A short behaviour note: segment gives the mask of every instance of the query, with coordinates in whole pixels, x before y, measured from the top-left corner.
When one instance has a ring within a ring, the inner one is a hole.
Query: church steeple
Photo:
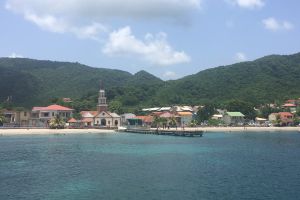
[[[97,109],[98,112],[107,111],[107,108],[108,106],[106,101],[105,92],[102,81],[100,81],[100,87],[98,100]]]

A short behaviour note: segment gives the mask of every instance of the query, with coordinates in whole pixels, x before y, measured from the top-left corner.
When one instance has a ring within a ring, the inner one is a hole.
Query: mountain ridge
[[[251,61],[237,63],[230,65],[216,67],[203,70],[176,80],[164,81],[157,77],[143,70],[133,74],[125,71],[114,69],[92,67],[75,62],[64,62],[41,60],[37,60],[25,58],[0,58],[0,91],[5,91],[0,94],[0,102],[4,101],[8,96],[13,96],[16,104],[22,106],[42,105],[48,104],[51,98],[59,98],[63,97],[80,98],[87,96],[97,95],[100,79],[104,82],[105,87],[108,91],[109,98],[122,102],[124,106],[148,106],[178,104],[199,104],[207,102],[215,102],[219,103],[232,99],[238,99],[251,102],[254,104],[264,103],[295,96],[300,96],[300,53],[289,55],[270,55]],[[18,86],[22,86],[21,90]]]

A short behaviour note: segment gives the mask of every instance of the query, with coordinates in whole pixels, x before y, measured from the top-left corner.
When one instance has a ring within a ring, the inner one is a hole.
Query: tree
[[[152,125],[158,128],[160,126],[161,122],[161,117],[155,115],[153,119]]]
[[[63,129],[65,125],[65,121],[58,115],[55,116],[55,117],[51,119],[49,123],[49,127],[52,129]]]
[[[174,116],[170,118],[169,119],[169,125],[173,127],[176,126],[177,128],[177,122],[175,117]]]
[[[272,113],[277,113],[281,111],[281,109],[277,108],[273,108],[268,105],[264,105],[266,106],[262,106],[260,109],[259,116],[264,118],[268,118],[268,116]]]
[[[205,105],[203,108],[201,108],[199,109],[197,113],[196,119],[198,122],[199,123],[203,122],[211,118],[215,112],[215,110],[214,105],[210,104]]]
[[[120,114],[123,113],[122,104],[121,102],[117,100],[114,100],[110,102],[109,105],[109,110],[116,113]]]
[[[232,100],[228,102],[227,102],[225,106],[226,110],[230,112],[240,112],[244,114],[246,119],[251,119],[253,120],[256,116],[256,111],[254,109],[254,105],[251,104],[251,103],[239,100]]]
[[[190,123],[189,125],[192,127],[196,127],[197,125],[197,120],[193,119]]]
[[[0,109],[0,126],[4,126],[3,125],[5,122],[5,117],[2,111]]]

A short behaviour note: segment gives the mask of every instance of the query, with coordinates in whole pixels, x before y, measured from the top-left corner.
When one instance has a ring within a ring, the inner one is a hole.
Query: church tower
[[[105,111],[105,113],[108,109],[107,110],[108,106],[106,101],[105,92],[105,91],[103,87],[102,81],[100,81],[100,87],[98,101],[97,107],[97,111],[100,112]]]

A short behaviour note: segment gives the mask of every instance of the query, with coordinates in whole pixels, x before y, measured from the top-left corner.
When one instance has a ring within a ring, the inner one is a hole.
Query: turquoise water
[[[300,133],[294,133],[225,133],[216,133],[206,134],[201,138],[190,138],[118,133],[120,134],[106,134],[30,136],[0,136],[0,200],[7,200],[13,199],[32,200],[38,199],[57,200],[114,199],[147,200],[170,199],[174,200],[205,199],[300,199]]]

